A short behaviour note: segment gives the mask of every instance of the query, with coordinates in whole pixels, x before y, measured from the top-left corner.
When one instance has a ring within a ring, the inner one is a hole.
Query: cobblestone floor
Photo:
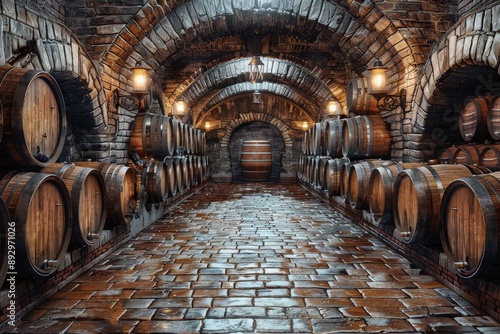
[[[55,333],[285,333],[500,333],[500,325],[429,276],[421,275],[410,263],[340,214],[331,210],[299,185],[257,184],[210,184],[199,192],[170,210],[164,218],[153,224],[23,318],[15,328],[7,328],[8,332]]]

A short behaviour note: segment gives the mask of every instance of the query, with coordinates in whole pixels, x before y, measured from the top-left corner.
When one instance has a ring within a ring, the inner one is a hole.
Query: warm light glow
[[[175,105],[176,115],[184,115],[186,111],[187,107],[186,103],[183,101],[177,101]]]
[[[368,91],[368,94],[375,95],[383,95],[387,93],[386,80],[386,67],[383,67],[381,61],[376,61],[373,67],[369,68],[370,76]]]
[[[306,121],[305,120],[302,124],[302,128],[305,130],[307,130],[308,126],[308,122]]]
[[[250,63],[248,64],[250,76],[250,82],[255,83],[264,81],[263,80],[263,72],[264,64],[261,60],[260,57],[253,57]]]
[[[147,94],[148,90],[148,86],[149,80],[148,72],[149,68],[142,65],[138,62],[135,67],[132,68],[132,72],[133,92],[131,93],[142,94]]]
[[[335,100],[332,100],[328,102],[327,107],[328,114],[335,115],[340,115],[342,114],[342,110],[339,102]]]
[[[205,128],[207,131],[210,130],[211,126],[210,122],[207,121],[205,124]]]

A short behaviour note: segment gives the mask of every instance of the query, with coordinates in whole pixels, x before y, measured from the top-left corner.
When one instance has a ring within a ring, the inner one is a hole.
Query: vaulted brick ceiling
[[[102,16],[104,20],[95,20],[85,30],[73,29],[88,46],[90,55],[103,66],[104,85],[119,86],[137,60],[143,60],[153,68],[155,82],[160,84],[168,110],[177,99],[186,100],[194,112],[195,119],[222,100],[251,91],[256,87],[248,84],[248,63],[252,55],[262,55],[265,65],[264,83],[259,86],[260,90],[287,98],[311,113],[312,119],[317,119],[329,98],[336,98],[345,106],[345,87],[350,78],[366,74],[367,65],[378,59],[391,68],[390,84],[394,87],[403,79],[404,69],[424,62],[432,40],[430,34],[423,42],[422,31],[415,32],[409,28],[401,29],[402,19],[395,23],[372,1],[288,0],[233,0],[201,0],[181,1],[151,0],[146,2],[129,0],[121,6],[105,5],[94,8],[96,18]],[[67,3],[68,23],[71,27],[74,18],[79,16],[81,1]],[[92,1],[87,0],[87,9]]]

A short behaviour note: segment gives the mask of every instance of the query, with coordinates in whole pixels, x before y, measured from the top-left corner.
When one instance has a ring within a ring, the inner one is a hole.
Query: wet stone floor
[[[339,213],[332,210],[299,185],[293,184],[210,184],[169,211],[164,218],[157,221],[23,318],[16,327],[6,328],[7,332],[52,333],[500,333],[500,324],[463,300],[456,294],[429,276],[420,274],[409,262]]]

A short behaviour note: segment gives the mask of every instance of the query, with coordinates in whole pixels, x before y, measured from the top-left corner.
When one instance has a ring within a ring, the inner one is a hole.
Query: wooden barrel
[[[500,172],[490,174],[461,178],[454,181],[449,185],[444,193],[440,211],[441,229],[441,238],[442,244],[449,261],[453,264],[456,273],[465,278],[499,278],[500,269]]]
[[[461,145],[457,146],[457,149],[454,154],[452,162],[456,164],[471,165],[475,165],[479,164],[480,160],[481,151],[484,149],[485,145]]]
[[[390,156],[391,138],[389,128],[380,115],[365,115],[353,117],[352,119],[346,118],[342,128],[342,152],[344,156],[351,158],[387,158]]]
[[[57,176],[43,173],[23,172],[10,172],[0,182],[0,194],[8,209],[10,217],[15,224],[16,266],[16,271],[23,276],[48,276],[55,272],[58,266],[62,261],[68,248],[71,237],[71,207],[70,196],[64,182]]]
[[[9,66],[0,66],[0,96],[3,109],[3,137],[0,149],[0,167],[12,169],[12,167],[44,167],[57,161],[63,149],[66,137],[66,113],[64,101],[61,91],[56,81],[49,73],[23,68],[16,68]]]
[[[192,128],[189,124],[181,123],[183,128],[182,135],[183,133],[183,140],[182,138],[185,155],[186,154],[192,154],[193,150],[193,141]]]
[[[310,155],[309,146],[309,141],[310,133],[309,131],[305,131],[303,134],[302,139],[302,154],[305,155]]]
[[[500,140],[500,95],[493,97],[491,102],[487,118],[487,122],[488,132],[490,136],[493,140]]]
[[[341,166],[349,160],[341,158],[332,159],[328,160],[328,166],[325,172],[325,182],[327,186],[326,192],[329,198],[336,196],[340,194],[340,182],[341,184],[340,170]]]
[[[440,206],[443,194],[447,186],[456,179],[477,174],[488,172],[486,168],[482,168],[474,166],[458,165],[441,165],[437,165],[406,169],[398,174],[394,182],[393,199],[393,213],[395,225],[402,238],[403,242],[409,244],[440,245],[439,232],[439,214]]]
[[[6,277],[9,270],[9,260],[13,260],[15,258],[15,254],[11,252],[10,257],[8,251],[8,242],[9,238],[13,241],[15,241],[16,230],[15,227],[15,222],[11,221],[7,206],[5,204],[2,198],[0,196],[0,285],[3,285]]]
[[[162,115],[150,113],[138,113],[134,121],[130,138],[129,145],[130,148],[135,148],[136,151],[142,159],[158,158],[173,155],[174,149],[173,126],[173,122],[170,117]]]
[[[371,221],[374,225],[379,226],[393,225],[392,212],[392,201],[394,181],[397,175],[403,170],[409,168],[414,168],[423,166],[423,163],[399,163],[391,161],[383,164],[383,165],[373,170],[370,176],[368,191],[368,204],[371,216]]]
[[[347,176],[347,186],[346,195],[347,201],[353,209],[364,209],[368,208],[369,181],[370,179],[371,173],[374,169],[383,165],[387,161],[381,160],[371,160],[353,164],[349,168]]]
[[[67,164],[57,163],[46,167],[41,170],[42,173],[53,174],[61,178],[65,184],[69,192],[71,201],[72,213],[72,234],[70,246],[81,246],[94,244],[99,238],[105,225],[107,212],[106,189],[104,179],[100,172],[93,168],[77,166],[73,164]]]
[[[114,224],[121,225],[129,224],[137,210],[138,203],[140,199],[140,195],[137,191],[137,176],[133,169],[124,165],[110,163],[88,162],[75,162],[75,165],[80,166],[94,168],[98,170],[104,178],[107,200],[107,219]]]
[[[500,170],[500,144],[495,144],[493,145],[488,145],[484,147],[481,151],[479,158],[479,165],[486,167],[492,171],[496,171]]]
[[[161,161],[150,159],[145,167],[142,171],[141,180],[145,187],[146,187],[148,203],[161,203],[165,201],[168,197],[168,181],[167,172],[165,164]]]
[[[193,161],[193,178],[194,186],[201,184],[202,180],[203,171],[202,170],[202,160],[201,156],[194,156],[192,157]]]
[[[367,93],[368,85],[368,78],[356,78],[358,79],[353,79],[348,82],[346,90],[346,103],[348,112],[351,112],[359,115],[372,114],[376,114],[380,112],[377,106],[377,100],[371,95]]]
[[[174,155],[178,155],[177,156],[185,154],[185,150],[183,146],[184,144],[184,127],[182,122],[177,121],[173,121],[173,141]]]
[[[342,122],[339,117],[334,120],[326,122],[324,139],[325,143],[325,151],[326,155],[332,158],[342,157]]]
[[[311,139],[310,137],[311,145],[311,155],[318,156],[320,156],[324,155],[324,131],[325,123],[321,122],[317,122],[319,123],[315,123],[311,129]]]
[[[465,100],[463,108],[460,110],[459,121],[459,128],[462,139],[467,142],[481,142],[489,137],[488,128],[487,124],[488,120],[489,106],[493,97],[470,97]]]
[[[174,166],[176,179],[177,189],[179,193],[180,193],[186,189],[186,176],[184,168],[185,163],[183,163],[183,160],[185,160],[185,157],[176,157],[174,160]]]
[[[270,177],[272,165],[272,155],[270,142],[266,140],[245,140],[242,145],[240,165],[242,169],[243,179],[246,181],[268,181]]]
[[[330,157],[320,157],[318,163],[318,186],[321,191],[326,191],[327,189],[326,172],[327,174],[329,163]]]
[[[346,200],[347,202],[347,193],[349,186],[349,178],[348,178],[350,166],[358,162],[352,162],[349,160],[345,160],[345,161],[340,167],[340,196]]]
[[[177,158],[172,158],[168,157],[163,160],[163,164],[165,165],[166,173],[168,180],[167,185],[168,183],[167,191],[168,189],[168,197],[173,197],[177,194],[178,188],[177,182],[176,167],[174,160]]]
[[[453,158],[455,153],[458,149],[458,147],[454,146],[446,148],[440,149],[439,149],[436,154],[436,158],[438,159],[440,164],[452,164],[453,162]]]

